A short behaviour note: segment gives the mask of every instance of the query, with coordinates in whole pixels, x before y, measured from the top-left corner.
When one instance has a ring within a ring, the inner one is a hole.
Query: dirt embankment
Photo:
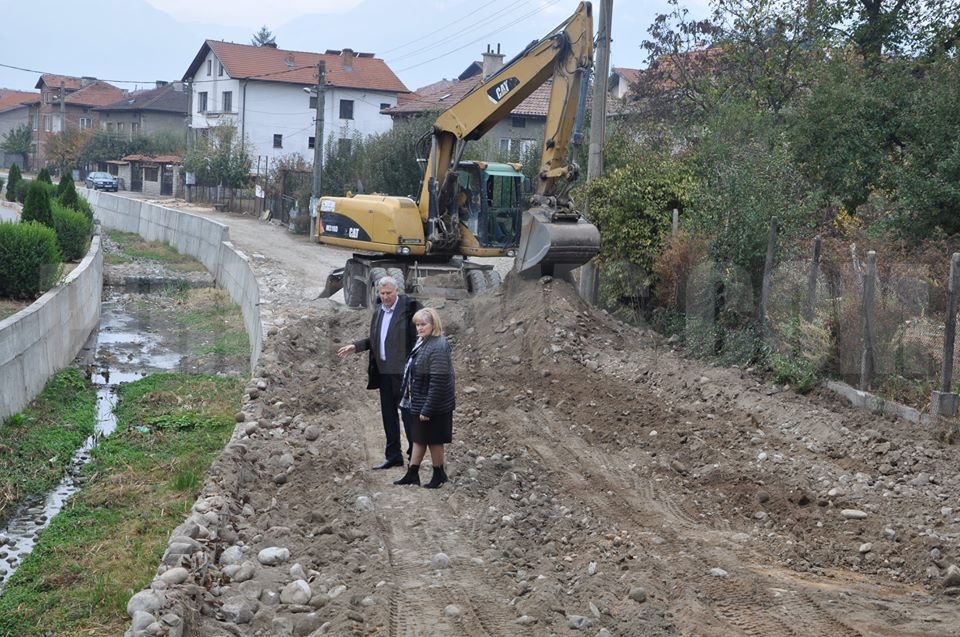
[[[365,390],[365,358],[336,359],[336,346],[365,332],[369,314],[312,296],[327,271],[308,267],[309,280],[296,279],[281,250],[289,235],[268,230],[248,241],[230,230],[241,250],[262,255],[253,262],[268,285],[272,329],[250,387],[237,435],[214,466],[201,500],[221,503],[204,543],[209,562],[193,564],[190,579],[165,591],[186,610],[187,635],[628,635],[803,636],[960,635],[960,557],[959,448],[941,441],[941,431],[853,409],[827,393],[800,397],[738,369],[711,367],[683,358],[655,334],[622,324],[581,302],[572,286],[556,280],[508,281],[496,294],[460,302],[425,300],[440,309],[455,351],[459,401],[446,465],[452,481],[437,491],[391,484],[403,471],[370,471],[382,457],[383,439],[376,394]],[[223,554],[242,554],[255,568],[242,583],[224,574]],[[272,567],[257,561],[261,550],[287,548],[290,558]],[[300,579],[310,587],[300,604],[282,591]],[[341,260],[341,253],[306,244],[321,259]]]

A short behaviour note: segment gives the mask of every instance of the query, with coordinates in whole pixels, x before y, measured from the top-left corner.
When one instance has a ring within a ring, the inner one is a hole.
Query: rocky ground
[[[213,467],[190,518],[176,531],[152,586],[131,599],[132,634],[465,636],[562,635],[843,636],[960,635],[960,478],[960,447],[949,442],[955,423],[921,426],[855,409],[825,390],[804,397],[736,368],[711,367],[684,357],[656,334],[620,323],[581,302],[573,287],[559,280],[521,281],[509,277],[496,294],[458,302],[424,299],[439,309],[454,348],[458,387],[455,434],[446,459],[451,482],[436,490],[392,485],[403,470],[371,471],[382,458],[383,437],[376,394],[365,390],[365,357],[336,358],[336,346],[365,333],[369,314],[317,296],[328,271],[346,255],[251,218],[200,211],[230,226],[232,241],[249,255],[261,280],[269,335],[248,389],[233,439]]]

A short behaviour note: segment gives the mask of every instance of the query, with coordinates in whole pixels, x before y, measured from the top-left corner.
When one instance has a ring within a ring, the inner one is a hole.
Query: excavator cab
[[[459,218],[461,223],[475,239],[479,250],[488,251],[492,248],[498,254],[514,255],[519,244],[524,196],[524,177],[518,165],[503,163],[465,161],[459,164],[458,191]]]

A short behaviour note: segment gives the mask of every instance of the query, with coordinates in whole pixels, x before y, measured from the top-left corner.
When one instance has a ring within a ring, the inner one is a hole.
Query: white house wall
[[[211,76],[206,74],[206,60],[200,66],[191,83],[191,124],[194,131],[227,122],[233,122],[248,144],[247,148],[255,170],[268,171],[278,158],[297,153],[312,163],[314,152],[308,140],[315,135],[315,109],[310,106],[310,92],[314,86],[254,80],[235,80],[226,75],[218,76],[219,62],[211,51],[206,59],[211,61]],[[381,104],[396,105],[396,93],[328,87],[324,93],[323,146],[331,138],[352,138],[357,131],[364,137],[389,131],[392,125],[391,117],[380,113]],[[354,100],[353,120],[340,120],[340,100]],[[232,112],[222,112],[224,91],[232,91]],[[205,113],[198,112],[200,92],[207,92],[207,109]],[[282,148],[274,148],[274,135],[282,135]]]

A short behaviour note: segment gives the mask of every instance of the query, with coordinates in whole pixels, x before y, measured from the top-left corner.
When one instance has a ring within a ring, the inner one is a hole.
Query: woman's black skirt
[[[403,414],[409,418],[411,437],[413,442],[426,445],[439,444],[446,444],[452,442],[452,412],[432,415],[429,421],[420,421],[419,415],[407,413]]]

